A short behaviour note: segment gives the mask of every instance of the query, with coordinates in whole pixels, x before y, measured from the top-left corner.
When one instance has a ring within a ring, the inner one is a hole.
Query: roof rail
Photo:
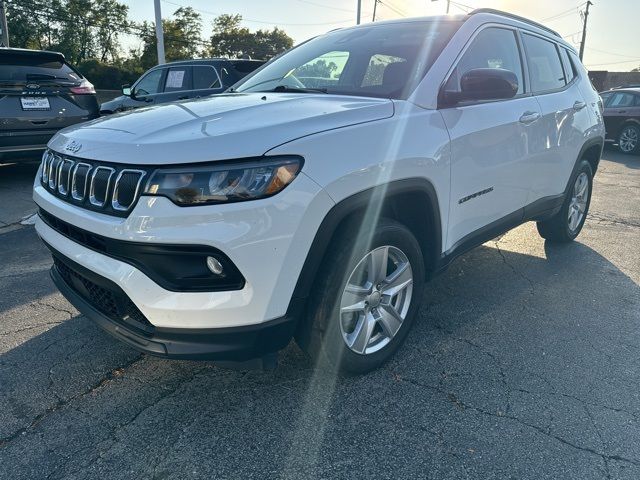
[[[553,34],[558,37],[562,38],[560,34],[554,30],[544,25],[521,16],[495,9],[487,8],[482,8],[478,9],[475,9],[467,15],[472,15],[484,13],[493,14],[502,16],[514,19],[534,26],[540,28]]]

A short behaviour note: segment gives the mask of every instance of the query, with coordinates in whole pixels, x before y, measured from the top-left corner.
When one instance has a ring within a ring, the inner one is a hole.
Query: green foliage
[[[174,19],[163,19],[165,55],[167,61],[183,60],[200,57],[203,44],[201,37],[202,24],[201,16],[190,7],[180,7],[174,13]],[[141,26],[141,36],[144,42],[140,56],[140,64],[145,70],[157,64],[157,43],[154,23],[143,22]]]
[[[118,89],[125,83],[132,83],[145,71],[157,64],[157,46],[154,22],[144,22],[137,24],[128,20],[128,6],[116,0],[14,0],[7,3],[7,17],[12,47],[59,51],[89,79],[97,88]],[[222,15],[213,20],[213,34],[208,42],[202,41],[202,16],[190,7],[180,7],[173,14],[172,18],[163,19],[166,61],[170,61],[195,58],[205,56],[218,56],[234,58],[248,56],[258,59],[268,59],[293,46],[293,40],[281,29],[251,31],[241,26],[242,17],[238,15]],[[142,40],[140,48],[124,53],[121,44],[122,34],[135,34]]]
[[[107,64],[97,59],[87,59],[77,65],[78,70],[93,83],[96,88],[101,89],[118,89],[125,84],[132,84],[144,71],[137,61],[126,60],[113,64]]]
[[[241,15],[232,15],[227,14],[218,16],[213,22],[213,32],[210,38],[210,45],[207,53],[212,56],[219,57],[239,58],[248,56],[255,59],[268,59],[292,47],[294,40],[282,30],[275,26],[272,30],[259,30],[253,34],[246,28],[240,26],[242,19]]]
[[[99,58],[103,61],[116,61],[120,50],[119,34],[128,27],[127,17],[128,7],[115,0],[50,0],[46,3],[33,0],[26,0],[20,3],[12,2],[7,4],[7,17],[12,47],[43,49],[60,51],[73,63],[78,63],[88,58]]]

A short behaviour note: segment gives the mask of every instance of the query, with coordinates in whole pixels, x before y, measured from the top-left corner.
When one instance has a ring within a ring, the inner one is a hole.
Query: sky
[[[204,38],[208,37],[211,31],[211,22],[215,16],[225,13],[239,13],[244,17],[243,25],[253,30],[278,26],[286,31],[297,43],[330,30],[355,24],[357,0],[161,0],[162,18],[169,18],[179,6],[191,6],[202,15]],[[584,64],[592,70],[627,71],[640,65],[640,0],[592,0],[594,4],[590,10]],[[578,49],[581,38],[582,24],[580,12],[585,6],[581,0],[452,0],[450,13],[463,13],[471,8],[487,7],[500,9],[538,21],[556,30]],[[447,0],[382,0],[378,2],[376,18],[382,20],[401,18],[405,16],[423,16],[445,14]],[[154,19],[153,0],[121,0],[130,7],[130,19],[137,21]],[[362,22],[371,22],[374,0],[362,0]],[[125,46],[134,47],[139,41],[135,37],[123,38]]]

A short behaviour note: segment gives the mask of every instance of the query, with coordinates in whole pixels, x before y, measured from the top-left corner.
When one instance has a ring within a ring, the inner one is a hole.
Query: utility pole
[[[584,22],[582,34],[582,39],[580,47],[579,56],[580,60],[582,61],[583,60],[585,45],[587,30],[587,24],[589,13],[589,8],[594,4],[589,0],[586,4],[586,10],[584,14]]]
[[[9,36],[5,4],[3,0],[0,0],[0,47],[9,47]]]
[[[447,0],[446,13],[447,14],[449,14],[450,10],[450,8],[451,0]],[[439,0],[431,0],[432,2],[437,1]]]
[[[160,0],[154,0],[155,10],[155,22],[157,42],[157,48],[158,64],[162,64],[166,63],[164,45],[164,38],[162,20],[161,9],[160,4]]]
[[[374,6],[373,13],[372,22],[375,22],[377,8],[378,2],[378,0],[374,0]]]
[[[357,24],[358,26],[361,22],[361,14],[362,0],[357,0]]]

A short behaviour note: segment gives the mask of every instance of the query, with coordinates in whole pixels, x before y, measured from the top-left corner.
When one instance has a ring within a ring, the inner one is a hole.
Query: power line
[[[380,0],[378,0],[378,3],[386,7],[390,10],[399,15],[402,17],[406,17],[408,15],[395,7],[389,3],[384,2]]]
[[[578,13],[578,9],[585,5],[586,3],[587,2],[583,2],[583,3],[573,8],[564,11],[543,19],[540,21],[542,22],[555,20],[569,15],[574,13]]]
[[[627,58],[637,59],[638,57],[621,54],[602,50],[597,49],[590,47],[584,47],[588,50],[592,51],[606,54],[620,57]]]
[[[322,4],[307,0],[296,0],[296,1],[319,7],[345,12],[350,13],[354,13],[354,9],[348,9]]]
[[[290,23],[272,22],[241,17],[244,22],[267,25],[286,26],[322,26],[352,23],[352,19],[343,20],[331,22],[313,23]],[[164,3],[183,8],[191,8],[197,12],[216,17],[221,15],[223,13],[189,7],[190,6],[185,5],[168,0],[161,0]]]

